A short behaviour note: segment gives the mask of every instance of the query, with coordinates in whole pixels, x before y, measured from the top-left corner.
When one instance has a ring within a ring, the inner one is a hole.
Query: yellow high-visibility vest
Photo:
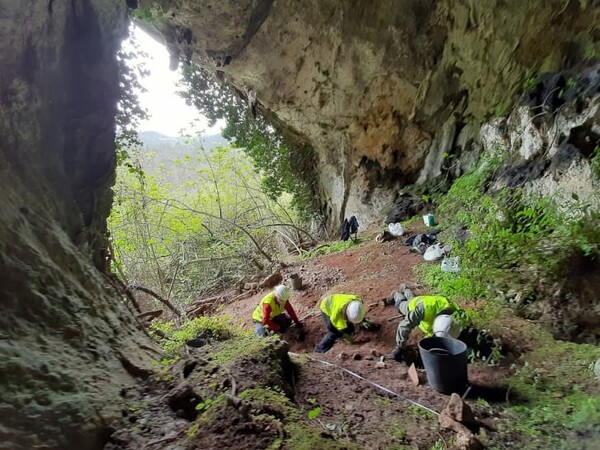
[[[252,316],[255,321],[262,323],[263,319],[263,304],[269,304],[271,309],[270,319],[273,320],[273,318],[278,316],[284,312],[285,306],[286,301],[281,304],[276,299],[274,292],[271,292],[264,297],[259,304],[255,309]]]
[[[428,336],[433,336],[433,323],[437,315],[444,310],[450,310],[455,311],[458,309],[456,305],[451,302],[446,298],[442,296],[416,296],[408,303],[408,311],[410,312],[414,311],[418,303],[423,303],[425,311],[424,319],[419,323],[418,327]]]
[[[324,297],[321,301],[320,306],[321,311],[328,316],[333,326],[337,329],[341,331],[348,327],[348,323],[343,312],[344,307],[349,303],[353,301],[358,301],[362,302],[361,298],[353,294],[335,294]]]

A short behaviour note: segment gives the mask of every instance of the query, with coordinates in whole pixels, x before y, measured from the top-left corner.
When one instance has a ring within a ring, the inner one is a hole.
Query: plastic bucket
[[[437,391],[446,394],[457,393],[462,394],[467,387],[468,380],[467,371],[467,347],[465,343],[456,339],[440,337],[431,337],[422,339],[419,343],[419,352],[425,368],[429,384]]]
[[[422,217],[425,225],[429,227],[432,227],[436,225],[434,215],[432,214],[426,214],[428,215],[423,215]]]
[[[302,288],[302,278],[297,274],[291,274],[290,277],[290,283],[293,290],[301,290]]]

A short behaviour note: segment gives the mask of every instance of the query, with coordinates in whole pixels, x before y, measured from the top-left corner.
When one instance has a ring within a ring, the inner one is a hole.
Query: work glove
[[[342,336],[342,340],[348,344],[352,344],[353,342],[353,337],[349,334],[343,334]]]
[[[392,356],[392,357],[395,361],[399,362],[402,362],[403,360],[403,349],[399,347],[398,347],[393,351]]]
[[[366,319],[365,319],[360,323],[359,327],[363,330],[368,331],[372,331],[377,329],[377,328],[376,324],[373,323]]]

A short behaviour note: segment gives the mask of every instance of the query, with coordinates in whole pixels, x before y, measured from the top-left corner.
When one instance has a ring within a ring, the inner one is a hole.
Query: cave
[[[254,90],[263,107],[314,148],[318,156],[315,169],[323,206],[334,229],[345,216],[355,215],[366,222],[378,216],[370,198],[393,201],[400,186],[392,175],[381,179],[376,174],[399,172],[402,179],[417,179],[430,152],[456,140],[451,130],[466,117],[486,117],[508,92],[513,98],[526,70],[561,69],[569,42],[575,42],[576,31],[592,25],[594,2],[569,2],[570,8],[558,8],[555,1],[533,6],[517,0],[490,0],[484,8],[455,0],[415,2],[384,1],[375,6],[367,2],[246,0],[233,2],[148,0],[37,0],[30,2],[5,0],[0,2],[0,60],[0,188],[4,194],[0,207],[0,284],[2,313],[0,319],[0,449],[101,449],[107,441],[112,423],[121,417],[122,392],[152,373],[153,344],[122,298],[107,271],[106,219],[110,211],[115,171],[115,119],[120,91],[116,56],[135,8],[153,12],[155,21],[145,25],[166,38],[174,63],[191,59],[224,76],[242,91]],[[359,170],[375,171],[355,178]],[[298,52],[310,48],[299,61]],[[381,195],[369,195],[378,188]]]

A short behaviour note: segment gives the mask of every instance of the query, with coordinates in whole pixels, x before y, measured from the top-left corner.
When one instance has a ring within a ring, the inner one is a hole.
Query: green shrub
[[[305,259],[311,259],[317,256],[331,253],[343,251],[355,246],[359,246],[360,240],[356,240],[348,239],[350,240],[336,242],[329,244],[322,245],[311,250],[304,254],[303,257]]]
[[[166,336],[161,342],[162,347],[167,356],[172,358],[178,355],[181,348],[187,341],[196,338],[200,336],[209,342],[229,339],[233,337],[245,336],[251,332],[233,324],[231,318],[224,316],[202,316],[184,323],[181,327],[177,329],[171,324],[166,324],[163,322],[156,322],[152,324],[151,328],[160,329]]]

